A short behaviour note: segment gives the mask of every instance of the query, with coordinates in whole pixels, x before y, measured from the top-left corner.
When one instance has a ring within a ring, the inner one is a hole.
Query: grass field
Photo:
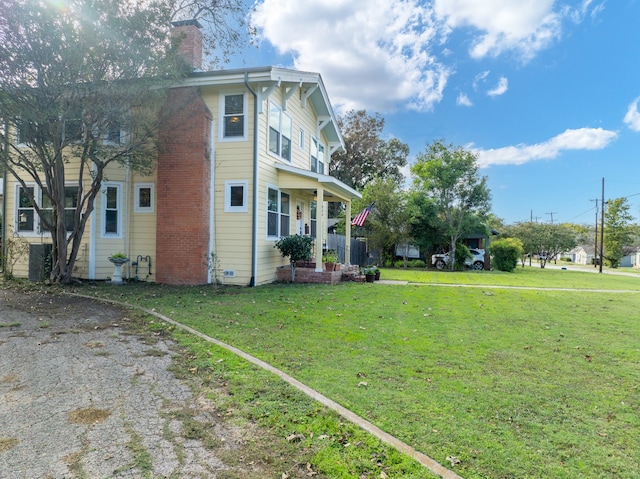
[[[474,272],[449,273],[382,270],[383,278],[423,283],[403,286],[375,284],[307,285],[272,285],[249,289],[180,288],[138,284],[120,288],[80,288],[79,293],[101,295],[146,306],[271,363],[467,478],[640,478],[640,321],[640,278],[527,268],[512,273]],[[251,374],[260,374],[259,384],[239,393],[251,415],[272,427],[336,438],[335,426],[311,413],[283,413],[301,407],[293,392],[282,398],[283,384],[229,360],[228,355],[210,349],[198,359],[200,367],[225,374],[226,381],[252,384]],[[318,447],[313,465],[327,477],[379,477],[366,459],[352,454],[344,441],[333,441],[331,447]],[[395,457],[385,471],[389,477],[432,477]],[[572,291],[438,287],[437,283],[576,289]],[[216,362],[222,355],[227,359],[223,366]]]

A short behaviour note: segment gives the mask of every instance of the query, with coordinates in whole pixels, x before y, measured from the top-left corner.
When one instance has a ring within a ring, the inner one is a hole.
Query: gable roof
[[[332,152],[345,147],[344,141],[338,127],[337,120],[320,74],[313,72],[306,72],[270,66],[241,69],[220,70],[205,72],[192,72],[185,80],[181,81],[179,86],[226,86],[233,85],[244,86],[249,85],[259,98],[259,108],[262,108],[262,101],[277,87],[285,88],[285,100],[298,90],[302,90],[303,107],[310,101],[318,117],[320,130],[324,131]]]

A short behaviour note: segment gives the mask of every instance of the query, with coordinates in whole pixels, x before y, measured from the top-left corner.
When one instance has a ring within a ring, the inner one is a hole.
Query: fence
[[[354,265],[365,266],[367,263],[367,244],[363,241],[351,238],[350,241],[350,264]],[[330,250],[334,250],[339,257],[341,263],[345,263],[346,237],[341,235],[332,234],[328,234],[326,244],[327,245],[326,249]]]

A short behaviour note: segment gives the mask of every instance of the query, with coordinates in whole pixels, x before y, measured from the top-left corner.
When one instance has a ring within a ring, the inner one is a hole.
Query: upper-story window
[[[268,140],[270,152],[288,161],[291,161],[292,127],[292,119],[276,105],[270,102],[269,109],[269,136]]]
[[[311,151],[311,171],[319,173],[324,175],[325,161],[325,148],[323,144],[318,140],[316,138],[312,138]]]
[[[231,93],[220,95],[221,127],[221,140],[226,141],[242,140],[246,139],[246,111],[247,107],[246,100],[246,95],[243,93]]]
[[[17,136],[18,143],[23,145],[32,144],[37,141],[49,142],[54,132],[49,130],[37,123],[32,121],[18,121]],[[123,134],[120,125],[110,121],[105,120],[102,122],[95,122],[91,128],[91,137],[102,141],[103,144],[116,145],[122,143]],[[65,120],[64,125],[63,135],[65,143],[80,143],[84,140],[84,136],[86,125],[84,125],[80,112],[76,116]]]

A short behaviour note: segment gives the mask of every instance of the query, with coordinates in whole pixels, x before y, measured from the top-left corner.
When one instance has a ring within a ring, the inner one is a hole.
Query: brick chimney
[[[179,42],[179,51],[186,62],[196,70],[202,70],[203,40],[203,35],[201,31],[202,26],[196,19],[172,22],[171,37],[173,40]]]

